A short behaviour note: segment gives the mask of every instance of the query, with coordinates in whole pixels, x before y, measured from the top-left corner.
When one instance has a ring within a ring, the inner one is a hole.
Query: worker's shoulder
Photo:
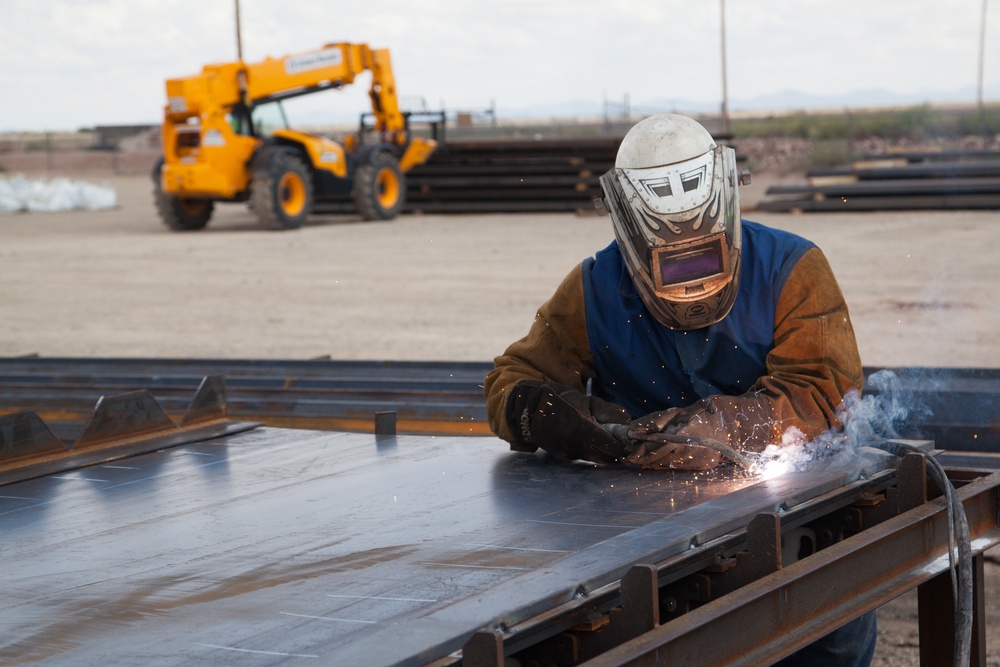
[[[794,247],[799,248],[803,251],[817,247],[814,242],[800,235],[784,230],[779,229],[757,222],[744,219],[741,222],[743,234],[749,237],[753,242],[766,243],[776,246],[789,248]]]

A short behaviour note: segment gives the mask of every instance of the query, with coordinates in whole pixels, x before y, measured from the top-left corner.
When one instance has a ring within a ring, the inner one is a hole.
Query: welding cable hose
[[[956,637],[954,659],[955,667],[968,667],[971,656],[971,644],[973,605],[972,549],[968,523],[963,505],[941,464],[918,448],[897,441],[878,439],[871,442],[865,442],[865,446],[880,450],[900,458],[910,453],[925,455],[928,475],[943,492],[948,512],[949,547],[948,551],[955,613]]]

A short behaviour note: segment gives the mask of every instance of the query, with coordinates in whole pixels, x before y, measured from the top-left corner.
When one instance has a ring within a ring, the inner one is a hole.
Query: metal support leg
[[[953,596],[950,573],[946,571],[918,587],[918,621],[920,644],[920,665],[929,667],[953,663],[956,631],[955,625]],[[973,558],[973,619],[970,667],[986,667],[984,559],[981,553]]]
[[[630,569],[622,579],[621,586],[622,608],[612,610],[611,627],[615,634],[617,644],[629,640],[657,627],[659,620],[659,593],[656,567],[652,565],[636,565]]]
[[[504,667],[504,653],[503,634],[497,631],[481,631],[474,634],[465,645],[462,650],[462,667]]]

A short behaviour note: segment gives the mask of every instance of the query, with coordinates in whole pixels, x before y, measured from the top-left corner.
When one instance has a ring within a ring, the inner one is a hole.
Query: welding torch
[[[711,438],[696,438],[682,435],[663,432],[658,432],[656,441],[681,445],[705,447],[717,451],[722,455],[734,461],[750,472],[757,468],[758,463],[725,443]],[[618,441],[629,448],[634,448],[648,441],[630,438],[628,434],[631,427],[627,424],[609,423],[601,426]]]

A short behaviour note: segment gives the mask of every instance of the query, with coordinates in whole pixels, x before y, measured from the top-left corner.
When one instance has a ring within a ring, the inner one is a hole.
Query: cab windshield
[[[253,134],[258,137],[264,138],[272,135],[274,131],[288,128],[288,122],[280,102],[275,101],[265,103],[254,107],[251,114],[253,126]]]

